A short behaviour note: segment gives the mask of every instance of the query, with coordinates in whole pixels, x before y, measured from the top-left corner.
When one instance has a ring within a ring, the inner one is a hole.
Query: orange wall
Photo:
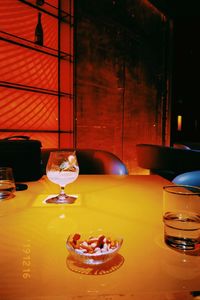
[[[77,60],[76,70],[77,108],[77,148],[83,148],[87,147],[107,150],[113,152],[125,162],[131,174],[140,172],[137,165],[135,150],[135,144],[144,142],[161,144],[167,132],[163,125],[163,120],[166,114],[167,102],[165,72],[166,61],[162,58],[165,50],[163,31],[167,25],[164,17],[145,1],[130,2],[126,8],[121,0],[121,7],[116,7],[114,3],[109,7],[104,4],[109,1],[95,2],[83,0],[78,5],[76,52]]]

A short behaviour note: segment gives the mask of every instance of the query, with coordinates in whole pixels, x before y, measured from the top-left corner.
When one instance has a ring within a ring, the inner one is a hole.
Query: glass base
[[[65,195],[59,195],[54,197],[53,197],[46,200],[45,202],[48,203],[63,204],[70,204],[74,203],[77,198],[73,196]]]

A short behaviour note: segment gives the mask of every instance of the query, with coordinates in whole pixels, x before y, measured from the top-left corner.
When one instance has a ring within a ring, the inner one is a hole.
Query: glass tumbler
[[[12,168],[8,167],[0,167],[0,200],[2,200],[14,197],[15,185],[14,177],[13,176],[13,172]]]

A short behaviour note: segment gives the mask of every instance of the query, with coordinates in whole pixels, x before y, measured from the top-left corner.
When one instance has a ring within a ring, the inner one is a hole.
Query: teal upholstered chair
[[[196,171],[185,172],[185,173],[180,174],[173,179],[172,182],[178,185],[184,185],[195,186],[200,187],[200,170],[196,170]]]

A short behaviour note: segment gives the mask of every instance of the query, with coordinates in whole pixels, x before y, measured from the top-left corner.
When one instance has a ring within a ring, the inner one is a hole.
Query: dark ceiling
[[[186,17],[191,18],[200,17],[200,0],[148,0],[162,12],[167,16],[173,19]]]

